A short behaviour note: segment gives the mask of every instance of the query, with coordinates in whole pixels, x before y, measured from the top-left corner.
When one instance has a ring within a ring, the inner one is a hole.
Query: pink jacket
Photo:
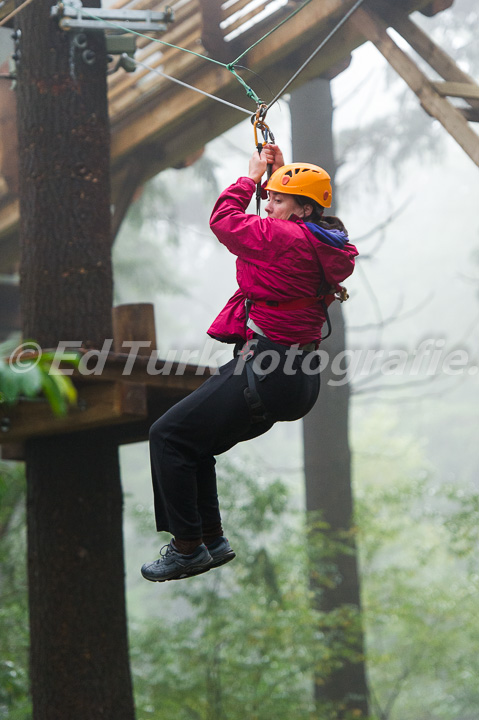
[[[245,298],[253,300],[249,316],[271,341],[286,345],[303,344],[321,340],[321,330],[326,315],[320,302],[307,308],[291,310],[259,306],[253,302],[269,300],[283,302],[316,295],[322,279],[322,267],[326,282],[337,290],[341,282],[351,274],[354,268],[354,258],[358,253],[355,247],[348,242],[345,234],[338,230],[325,230],[316,225],[309,227],[295,215],[291,220],[265,218],[245,213],[256,187],[251,178],[242,177],[221,194],[215,205],[210,220],[211,229],[222,244],[237,257],[237,279],[239,287],[207,331],[210,336],[224,342],[236,342],[246,339],[245,312]]]

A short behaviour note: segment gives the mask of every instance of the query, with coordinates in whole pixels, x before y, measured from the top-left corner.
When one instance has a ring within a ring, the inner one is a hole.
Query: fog
[[[343,306],[347,327],[347,346],[357,365],[352,362],[350,431],[354,478],[364,448],[364,427],[372,427],[378,446],[388,449],[388,437],[402,437],[422,447],[423,465],[437,486],[447,482],[478,483],[479,453],[477,440],[479,387],[478,369],[479,265],[473,258],[479,247],[478,168],[436,121],[431,126],[438,148],[434,154],[414,156],[402,167],[385,166],[378,175],[371,167],[342,166],[337,175],[337,209],[360,253],[356,272],[345,282],[351,297]],[[162,173],[167,183],[177,194],[177,209],[172,220],[180,229],[180,242],[161,255],[180,278],[184,295],[165,294],[143,284],[117,295],[121,302],[154,301],[160,353],[190,351],[194,362],[218,364],[231,358],[231,348],[208,339],[205,331],[235,289],[235,258],[215,240],[207,225],[214,198],[206,206],[196,187],[192,168]],[[372,46],[364,46],[355,51],[349,68],[332,81],[335,136],[348,128],[366,127],[369,120],[398,108],[385,61]],[[260,477],[279,477],[290,487],[298,507],[303,505],[302,422],[277,424],[267,435],[233,449],[227,456]],[[248,158],[254,149],[251,124],[247,119],[207,146],[206,155],[214,161],[220,190],[246,171]],[[127,518],[136,505],[152,506],[147,444],[121,448],[123,479],[127,495]],[[152,521],[151,547],[138,546],[134,528],[127,522],[127,573],[129,589],[137,612],[155,612],[155,602],[138,583],[138,566],[158,545]],[[410,357],[409,369],[390,376],[380,373],[372,379],[361,372],[369,350],[406,351]],[[289,107],[286,98],[271,109],[267,120],[288,161],[292,161]],[[142,243],[142,234],[131,236],[126,223],[118,241],[118,254],[124,245]],[[397,215],[384,231],[360,240],[397,211]],[[423,355],[416,373],[410,370],[418,351]],[[158,241],[161,245],[165,224],[158,222]],[[342,193],[341,186],[353,173],[354,179]],[[450,353],[459,350],[461,354],[451,359]],[[403,119],[397,114],[398,130]]]

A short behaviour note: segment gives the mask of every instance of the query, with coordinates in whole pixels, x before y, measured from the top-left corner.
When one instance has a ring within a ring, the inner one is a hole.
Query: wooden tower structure
[[[246,0],[223,3],[218,0],[177,0],[171,4],[175,20],[161,36],[164,46],[145,36],[136,37],[135,72],[121,68],[109,77],[108,96],[111,129],[112,227],[116,233],[138,186],[162,170],[188,164],[206,143],[245,118],[233,105],[255,111],[243,88],[226,68],[206,61],[201,55],[228,62],[259,40],[302,4],[291,0],[279,6],[266,0],[256,4]],[[454,0],[405,0],[400,6],[393,0],[365,0],[291,86],[297,87],[316,76],[332,77],[348,67],[353,49],[370,40],[416,94],[424,110],[438,119],[474,162],[479,165],[479,137],[470,124],[479,121],[479,85],[468,75],[409,18],[415,10],[431,16],[451,6]],[[167,405],[191,390],[204,378],[192,368],[184,375],[157,375],[155,380],[141,373],[141,355],[136,361],[134,378],[118,380],[121,358],[112,353],[103,376],[105,394],[103,411],[98,390],[86,389],[96,382],[97,375],[90,375],[81,392],[86,393],[82,407],[89,406],[89,391],[98,399],[98,413],[76,412],[67,420],[68,430],[109,423],[122,427],[121,419],[127,417],[131,432],[117,430],[122,441],[145,438],[149,419],[158,412],[157,398],[161,395]],[[313,0],[247,53],[243,62],[274,90],[279,89],[337,23],[356,4],[351,0]],[[0,276],[14,275],[19,261],[18,232],[19,217],[15,127],[15,94],[5,79],[0,80]],[[2,411],[3,425],[0,442],[16,445],[32,433],[58,431],[58,422],[38,409],[27,419],[25,411],[20,407]],[[18,289],[10,282],[0,284],[2,311],[0,318],[0,338],[19,325]],[[392,26],[442,79],[439,83],[430,79],[386,31]],[[158,0],[116,0],[111,9],[161,10]],[[12,27],[13,0],[0,2],[0,22]],[[171,81],[167,75],[209,93],[202,95]],[[156,397],[154,412],[148,411],[146,388]],[[210,95],[224,99],[232,105],[219,105]],[[449,98],[462,98],[462,107],[452,103]],[[188,49],[197,54],[185,53],[177,47]]]

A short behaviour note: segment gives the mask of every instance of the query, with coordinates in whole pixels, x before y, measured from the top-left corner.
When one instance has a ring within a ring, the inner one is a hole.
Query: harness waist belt
[[[304,309],[313,305],[324,298],[322,296],[313,296],[309,297],[305,297],[287,301],[259,300],[254,300],[253,303],[260,307],[266,307],[281,310],[289,310]]]

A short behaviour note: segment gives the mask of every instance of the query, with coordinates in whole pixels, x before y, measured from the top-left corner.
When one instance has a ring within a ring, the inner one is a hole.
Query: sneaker
[[[191,576],[198,575],[206,572],[213,568],[218,567],[234,559],[236,555],[232,549],[227,539],[223,535],[212,542],[207,548],[213,561],[208,567],[193,571],[189,571],[187,575]]]
[[[168,580],[181,579],[205,572],[212,567],[212,558],[206,546],[202,544],[191,554],[185,555],[178,552],[171,541],[169,544],[164,546],[160,552],[161,557],[157,560],[143,565],[141,569],[141,573],[145,579],[155,582],[163,582]]]
[[[236,555],[232,549],[226,537],[222,536],[212,542],[207,548],[211,556],[212,560],[211,568],[220,566],[234,559]]]

